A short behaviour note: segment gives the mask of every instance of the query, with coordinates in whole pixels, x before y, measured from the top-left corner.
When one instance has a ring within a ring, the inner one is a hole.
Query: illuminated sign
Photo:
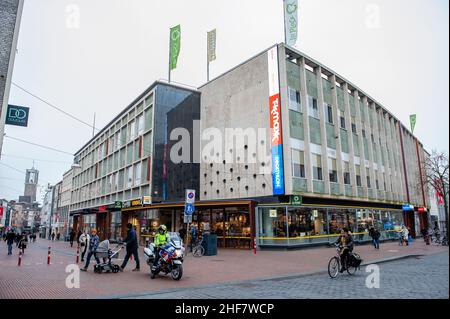
[[[412,205],[406,204],[402,206],[402,209],[405,211],[414,211],[414,206]]]
[[[141,206],[142,204],[142,203],[141,199],[135,199],[137,200],[133,200],[131,201],[131,205],[132,207],[137,206]]]
[[[269,87],[269,104],[271,136],[272,156],[272,168],[273,190],[273,195],[284,195],[285,191],[284,186],[283,146],[282,139],[282,130],[281,107],[280,94],[279,75],[278,52],[278,48],[274,47],[268,51],[268,65]]]

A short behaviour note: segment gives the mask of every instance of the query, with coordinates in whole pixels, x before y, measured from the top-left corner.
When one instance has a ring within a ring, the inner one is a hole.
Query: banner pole
[[[209,40],[208,36],[209,36],[207,32],[207,82],[209,82]]]

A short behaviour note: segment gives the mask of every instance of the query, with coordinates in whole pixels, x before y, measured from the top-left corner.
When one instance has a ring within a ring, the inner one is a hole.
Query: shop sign
[[[269,216],[272,218],[276,218],[277,216],[277,211],[276,209],[273,209],[269,210]]]
[[[279,77],[278,48],[273,46],[268,52],[268,68],[269,90],[269,107],[271,136],[272,171],[273,195],[284,195],[285,191],[284,186],[284,178],[283,145],[282,128],[281,107],[280,90]]]
[[[2,207],[0,207],[0,218],[3,216],[4,212],[4,208]]]
[[[99,212],[106,212],[107,208],[108,207],[104,205],[99,207]]]
[[[29,108],[27,107],[12,105],[8,105],[6,117],[5,124],[17,126],[27,127],[28,124]]]
[[[142,205],[142,200],[140,199],[135,199],[137,200],[132,200],[131,203],[131,207],[140,206]]]
[[[419,213],[423,213],[427,212],[427,208],[423,207],[419,207],[418,210]]]
[[[151,203],[151,197],[149,196],[143,196],[143,200],[142,201],[144,205],[150,205]]]
[[[295,196],[291,196],[291,204],[294,205],[302,205],[302,196],[298,195],[293,195]]]
[[[402,208],[404,211],[412,211],[414,210],[414,206],[409,204],[410,205],[403,205]]]
[[[123,208],[123,202],[119,201],[115,201],[114,206],[114,208],[120,209]]]

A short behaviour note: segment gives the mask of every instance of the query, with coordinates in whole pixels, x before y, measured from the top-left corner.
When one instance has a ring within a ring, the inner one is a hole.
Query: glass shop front
[[[396,239],[398,236],[397,232],[401,227],[403,223],[403,218],[402,211],[365,209],[339,208],[280,206],[271,207],[269,206],[259,206],[257,212],[257,240],[258,246],[282,246],[291,247],[306,245],[331,243],[336,241],[342,228],[346,227],[351,231],[356,241],[362,242],[369,241],[370,237],[367,233],[370,227],[373,227],[381,232],[381,240]]]

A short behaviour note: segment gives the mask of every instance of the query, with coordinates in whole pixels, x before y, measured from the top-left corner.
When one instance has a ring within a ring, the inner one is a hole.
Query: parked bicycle
[[[192,252],[193,256],[196,257],[200,257],[204,256],[205,250],[203,246],[202,245],[203,239],[199,239],[201,240],[197,240],[197,242],[193,245]]]
[[[328,264],[328,273],[331,278],[336,278],[340,272],[343,266],[349,275],[354,275],[359,268],[360,270],[360,265],[362,261],[361,257],[357,254],[353,252],[350,252],[348,257],[346,260],[346,265],[341,264],[341,251],[342,247],[336,244],[337,255],[331,258]]]

